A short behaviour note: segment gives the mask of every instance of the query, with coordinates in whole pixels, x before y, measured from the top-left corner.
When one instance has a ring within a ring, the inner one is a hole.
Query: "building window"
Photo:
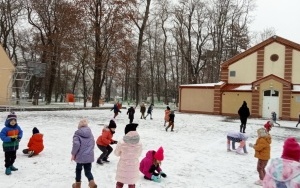
[[[280,57],[276,54],[272,54],[270,57],[270,60],[274,62],[278,60],[279,58]]]
[[[264,91],[264,96],[271,96],[278,97],[279,95],[279,91],[273,90],[268,90]]]
[[[230,71],[230,77],[235,77],[236,76],[236,72],[234,71]]]

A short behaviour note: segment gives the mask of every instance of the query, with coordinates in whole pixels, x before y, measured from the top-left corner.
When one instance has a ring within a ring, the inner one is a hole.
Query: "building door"
[[[263,102],[262,117],[265,118],[271,118],[271,112],[274,111],[277,115],[278,118],[279,114],[279,91],[275,90],[265,90],[263,94]]]

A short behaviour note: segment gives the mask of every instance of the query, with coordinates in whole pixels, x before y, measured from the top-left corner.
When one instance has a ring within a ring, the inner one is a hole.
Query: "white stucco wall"
[[[256,52],[234,63],[229,66],[229,70],[228,75],[229,73],[228,82],[229,83],[250,83],[256,80],[257,60],[257,54]],[[236,76],[234,77],[230,77],[230,71],[234,71],[236,72]]]
[[[265,47],[264,62],[264,77],[269,75],[272,74],[277,76],[281,78],[284,78],[284,74],[285,56],[285,46],[275,42]],[[274,62],[270,60],[271,55],[274,55],[272,54],[276,54],[280,57],[279,58],[278,60]]]

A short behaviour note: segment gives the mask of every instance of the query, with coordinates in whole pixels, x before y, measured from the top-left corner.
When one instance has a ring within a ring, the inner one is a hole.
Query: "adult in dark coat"
[[[127,112],[128,117],[130,121],[129,123],[132,123],[134,118],[135,108],[131,107],[130,107]]]
[[[240,117],[241,124],[240,127],[240,131],[241,133],[245,133],[246,126],[247,120],[247,119],[250,115],[250,112],[248,106],[247,108],[247,104],[246,101],[243,101],[243,103],[241,107],[239,108],[238,113]]]

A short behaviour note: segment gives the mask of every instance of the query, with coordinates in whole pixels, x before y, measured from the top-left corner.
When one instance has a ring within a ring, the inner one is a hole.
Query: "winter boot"
[[[102,165],[103,165],[103,163],[101,159],[99,157],[97,160],[97,164]]]
[[[244,145],[243,148],[244,153],[247,154],[248,153],[246,147],[246,145]]]
[[[236,151],[236,153],[242,155],[243,154],[241,150],[243,149],[240,147],[238,147]]]
[[[168,126],[164,129],[167,131],[170,126]]]
[[[254,184],[262,186],[263,184],[262,180],[256,180],[258,181],[254,182]]]
[[[9,166],[7,169],[6,167],[5,174],[7,175],[11,175],[11,170]]]
[[[23,154],[28,154],[29,150],[27,149],[25,149],[21,152],[23,152]]]
[[[230,144],[227,144],[227,151],[230,152],[231,151],[230,146]]]
[[[97,188],[97,186],[94,181],[95,180],[90,180],[88,186],[91,188]]]
[[[243,125],[240,125],[240,131],[242,134]]]
[[[128,185],[128,188],[135,188],[135,184],[130,184],[132,185]]]
[[[72,184],[72,188],[81,188],[81,182],[77,182]]]
[[[13,166],[10,166],[11,171],[17,171],[19,169],[17,168],[12,165]]]
[[[33,156],[34,155],[34,151],[29,151],[28,153],[29,155],[28,156],[29,158]]]
[[[123,186],[124,184],[120,182],[117,182],[116,184],[116,188],[123,188]]]
[[[235,141],[232,141],[232,150],[236,150],[235,147]]]
[[[111,161],[107,160],[107,157],[105,157],[101,160],[104,162],[108,162],[107,163]]]

